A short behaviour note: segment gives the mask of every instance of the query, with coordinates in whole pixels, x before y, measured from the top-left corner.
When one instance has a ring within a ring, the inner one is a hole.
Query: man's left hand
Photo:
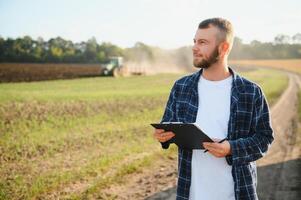
[[[208,150],[208,152],[215,156],[219,158],[224,157],[231,154],[231,149],[230,144],[226,139],[225,141],[221,143],[215,142],[204,142],[203,144],[204,148]]]

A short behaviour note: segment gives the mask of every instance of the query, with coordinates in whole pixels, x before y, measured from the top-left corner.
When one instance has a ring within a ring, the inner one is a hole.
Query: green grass
[[[76,199],[89,198],[96,194],[101,194],[102,189],[114,183],[122,183],[129,174],[137,173],[144,167],[148,167],[155,164],[154,160],[164,159],[170,156],[176,157],[177,149],[173,144],[168,151],[162,151],[160,144],[152,138],[152,129],[148,124],[160,120],[173,82],[183,75],[162,74],[146,77],[108,78],[93,78],[23,83],[0,84],[0,199],[42,199],[53,193],[67,199]],[[286,87],[288,82],[286,76],[276,71],[266,70],[259,70],[242,73],[247,77],[261,85],[271,106]],[[78,191],[70,190],[66,195],[65,189],[75,185],[79,187]]]
[[[163,95],[167,93],[171,83],[174,80],[180,75],[163,74],[159,76],[144,76],[138,77],[116,78],[109,77],[66,80],[49,81],[25,83],[9,83],[1,84],[0,91],[0,103],[7,102],[12,100],[21,102],[26,101],[59,101],[63,102],[70,101],[72,102],[81,100],[88,101],[108,101],[117,99],[133,99],[139,97],[150,97]]]

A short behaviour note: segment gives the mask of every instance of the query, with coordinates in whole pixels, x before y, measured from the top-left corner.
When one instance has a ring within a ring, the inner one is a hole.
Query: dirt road
[[[295,200],[300,199],[301,191],[301,158],[300,135],[300,131],[297,126],[301,127],[298,123],[297,109],[298,103],[298,91],[301,85],[301,80],[299,76],[288,72],[289,80],[289,85],[288,87],[279,100],[271,109],[272,117],[272,123],[275,133],[275,140],[271,148],[266,156],[257,162],[258,168],[258,194],[260,199],[287,200]]]

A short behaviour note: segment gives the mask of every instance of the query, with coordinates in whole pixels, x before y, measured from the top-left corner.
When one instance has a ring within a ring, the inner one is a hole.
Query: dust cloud
[[[182,73],[194,71],[194,68],[192,64],[192,54],[191,47],[187,46],[187,47],[178,48],[178,49],[167,50],[156,47],[148,47],[148,49],[136,49],[129,52],[128,59],[126,59],[124,63],[124,67],[126,67],[127,71],[131,73],[137,73],[149,75],[161,73]]]

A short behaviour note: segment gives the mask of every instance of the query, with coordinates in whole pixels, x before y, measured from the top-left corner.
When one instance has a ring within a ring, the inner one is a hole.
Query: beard
[[[211,54],[208,59],[203,59],[199,62],[198,63],[195,59],[193,62],[193,65],[197,68],[201,68],[208,69],[210,66],[218,61],[219,52],[218,51],[218,46],[216,46],[214,50]]]

